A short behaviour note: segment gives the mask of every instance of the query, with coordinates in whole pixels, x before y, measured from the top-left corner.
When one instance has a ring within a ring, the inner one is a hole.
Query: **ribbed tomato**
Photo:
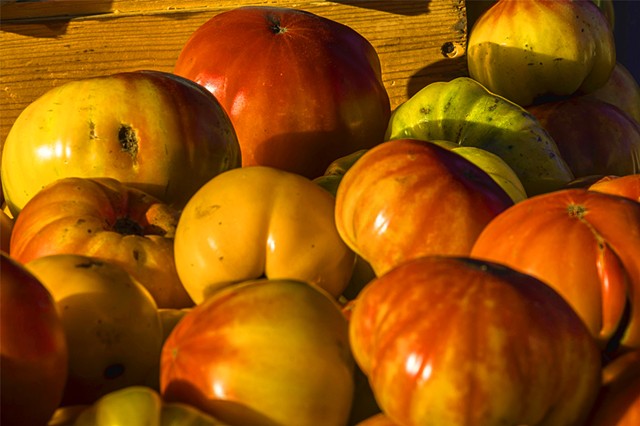
[[[515,205],[498,216],[486,226],[474,244],[471,255],[501,263],[535,276],[552,286],[571,304],[603,347],[609,345],[608,351],[619,345],[629,348],[640,348],[640,203],[621,197],[584,189],[567,189],[533,197]]]

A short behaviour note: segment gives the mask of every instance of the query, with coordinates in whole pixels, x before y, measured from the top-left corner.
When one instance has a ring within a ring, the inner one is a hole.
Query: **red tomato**
[[[382,142],[390,114],[389,98],[382,81],[380,61],[373,46],[356,31],[342,24],[301,10],[259,6],[238,8],[216,15],[196,30],[184,46],[176,62],[174,72],[197,82],[209,89],[226,109],[237,133],[241,149],[243,166],[262,165],[274,167],[297,173],[310,178],[321,176],[332,160]]]
[[[0,423],[4,426],[44,425],[53,414],[61,401],[67,377],[68,365],[68,350],[63,325],[52,296],[40,281],[20,264],[3,252],[0,256],[1,265],[0,284],[0,394],[1,398]]]
[[[405,426],[430,425],[579,425],[584,420],[597,394],[600,383],[600,354],[594,339],[578,316],[558,293],[537,279],[500,265],[462,257],[427,256],[407,261],[374,280],[364,288],[356,300],[350,319],[350,342],[356,361],[367,376],[382,411],[394,422]]]

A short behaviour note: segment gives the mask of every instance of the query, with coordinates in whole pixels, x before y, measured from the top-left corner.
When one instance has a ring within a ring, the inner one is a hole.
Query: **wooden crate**
[[[466,44],[466,17],[464,0],[387,0],[383,1],[353,0],[319,1],[251,0],[97,0],[47,0],[41,1],[3,1],[0,12],[0,140],[4,143],[8,131],[22,109],[50,88],[71,80],[117,72],[144,69],[171,71],[182,47],[192,32],[215,14],[243,5],[264,5],[292,7],[309,11],[348,25],[366,37],[378,51],[382,64],[384,81],[394,107],[430,82],[450,79],[467,73],[464,52]]]

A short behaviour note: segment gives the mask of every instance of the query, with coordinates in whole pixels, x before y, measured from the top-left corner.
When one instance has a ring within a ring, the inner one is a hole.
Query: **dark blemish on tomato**
[[[106,367],[103,373],[104,378],[108,380],[112,380],[117,378],[123,375],[125,371],[125,368],[123,364],[117,363],[118,364],[113,364]]]
[[[113,230],[118,233],[124,235],[133,235],[144,236],[144,230],[141,225],[134,221],[128,217],[119,217],[116,221],[113,227]]]
[[[135,163],[139,147],[138,144],[138,139],[135,130],[131,126],[122,124],[118,131],[118,140],[121,147],[121,151],[129,153],[129,154]]]

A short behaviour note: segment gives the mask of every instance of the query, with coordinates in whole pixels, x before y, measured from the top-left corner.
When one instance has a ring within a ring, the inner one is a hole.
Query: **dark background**
[[[640,82],[640,0],[614,0],[615,23],[614,28],[614,32],[616,43],[616,51],[618,62],[622,63],[633,75],[638,82]]]

